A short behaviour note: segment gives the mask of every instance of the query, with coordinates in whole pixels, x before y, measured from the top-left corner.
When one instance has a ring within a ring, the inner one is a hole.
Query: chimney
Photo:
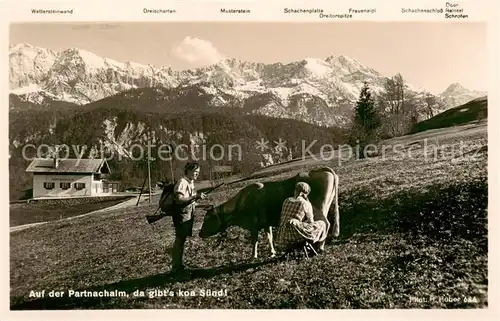
[[[56,168],[57,168],[59,164],[59,160],[57,156],[58,155],[54,156],[53,163],[53,167]]]
[[[56,168],[58,167],[59,163],[60,159],[59,161],[58,154],[58,148],[56,147],[53,158],[53,167]]]

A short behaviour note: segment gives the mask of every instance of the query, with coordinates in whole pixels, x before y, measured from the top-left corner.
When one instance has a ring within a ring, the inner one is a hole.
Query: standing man
[[[185,268],[183,264],[183,255],[186,239],[192,236],[192,232],[194,219],[194,212],[197,200],[203,199],[207,196],[203,193],[198,195],[195,190],[194,182],[198,177],[200,173],[200,165],[197,163],[186,163],[184,170],[184,176],[180,178],[174,187],[175,200],[178,205],[179,209],[172,217],[175,230],[175,239],[172,250],[172,273],[176,273],[185,271]]]

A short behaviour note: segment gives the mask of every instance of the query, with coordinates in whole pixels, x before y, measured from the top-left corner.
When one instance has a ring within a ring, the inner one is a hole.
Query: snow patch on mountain
[[[322,86],[313,83],[306,80],[305,80],[293,89],[291,93],[292,95],[296,94],[305,93],[310,95],[317,96],[321,98],[326,101],[329,101],[329,93],[326,91],[321,89]]]
[[[114,141],[114,132],[117,125],[117,117],[112,118],[114,119],[105,119],[103,123],[104,129],[104,133],[107,139],[113,141]]]
[[[309,71],[313,77],[318,78],[324,77],[328,75],[332,72],[330,65],[326,62],[319,59],[307,58],[305,59],[306,63],[306,67]]]
[[[205,93],[213,95],[216,95],[218,93],[216,88],[212,85],[213,86],[200,86],[201,89],[205,91]]]
[[[287,105],[289,104],[289,98],[294,90],[295,88],[286,87],[283,87],[279,88],[273,88],[269,91],[274,94],[281,100],[282,104],[286,106]]]

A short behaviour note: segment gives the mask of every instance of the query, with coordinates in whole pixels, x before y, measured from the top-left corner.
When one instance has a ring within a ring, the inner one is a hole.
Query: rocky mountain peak
[[[443,100],[448,107],[449,108],[458,106],[467,103],[467,102],[479,97],[486,96],[486,92],[474,90],[470,90],[466,88],[461,84],[457,82],[451,84],[439,95]]]
[[[469,91],[459,83],[457,82],[449,85],[443,93],[444,94],[457,93],[461,93],[467,91]]]

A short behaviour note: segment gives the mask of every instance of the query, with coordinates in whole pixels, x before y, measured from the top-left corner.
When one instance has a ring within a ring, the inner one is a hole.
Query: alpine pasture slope
[[[205,240],[193,236],[188,242],[185,253],[187,266],[192,270],[192,275],[177,279],[169,275],[170,257],[166,253],[173,242],[174,234],[171,221],[167,218],[152,226],[146,223],[145,215],[155,211],[156,203],[134,206],[114,212],[47,224],[11,234],[10,249],[11,310],[32,309],[215,308],[483,308],[488,306],[487,185],[487,123],[482,121],[449,128],[430,130],[384,142],[384,146],[400,143],[397,153],[388,149],[376,156],[360,160],[318,160],[311,158],[273,167],[259,178],[226,186],[218,190],[200,205],[221,203],[233,195],[243,186],[253,181],[282,179],[302,170],[324,165],[332,166],[340,177],[340,238],[327,243],[326,253],[308,259],[298,256],[267,258],[267,242],[260,242],[262,257],[255,261],[247,260],[252,253],[248,234],[237,228],[230,228],[227,241],[222,242],[216,237]],[[116,291],[126,296],[105,297],[67,296],[70,291]],[[200,209],[197,213],[194,235],[199,232],[204,212]],[[51,290],[62,291],[65,295],[60,298],[48,297]],[[45,292],[45,297],[29,297],[31,290]],[[208,289],[223,296],[206,296]]]

